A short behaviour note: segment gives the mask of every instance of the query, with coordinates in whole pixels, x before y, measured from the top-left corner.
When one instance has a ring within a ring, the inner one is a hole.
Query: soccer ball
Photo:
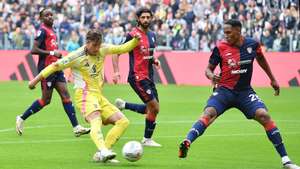
[[[140,142],[136,141],[131,141],[127,142],[123,147],[122,150],[122,154],[124,158],[131,162],[134,162],[138,160],[142,157],[143,153],[143,148]]]

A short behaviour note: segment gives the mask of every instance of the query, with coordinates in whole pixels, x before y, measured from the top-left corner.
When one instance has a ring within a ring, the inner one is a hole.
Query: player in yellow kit
[[[122,112],[107,100],[102,94],[102,90],[104,78],[104,61],[106,55],[127,53],[133,49],[138,44],[140,37],[140,35],[135,36],[132,40],[122,45],[114,45],[102,44],[102,35],[100,31],[95,29],[88,31],[86,38],[86,44],[80,48],[73,52],[72,52],[65,57],[50,65],[37,75],[33,80],[29,82],[29,88],[33,89],[38,82],[55,72],[66,68],[71,67],[73,72],[75,88],[75,104],[81,112],[85,119],[91,126],[90,137],[96,145],[99,151],[96,152],[93,158],[96,161],[104,162],[111,161],[118,162],[113,159],[116,155],[111,149],[112,146],[124,132],[129,125],[129,121]],[[114,125],[107,134],[104,140],[101,130],[102,124],[112,124]]]

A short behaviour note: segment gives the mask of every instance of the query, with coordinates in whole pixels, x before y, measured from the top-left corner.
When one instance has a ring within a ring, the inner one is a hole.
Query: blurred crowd
[[[50,8],[54,11],[55,17],[55,21],[54,26],[56,30],[60,49],[71,51],[84,44],[86,32],[90,28],[101,29],[104,35],[103,40],[108,43],[119,44],[124,41],[126,34],[136,25],[135,11],[138,7],[143,6],[149,7],[153,12],[154,16],[153,20],[152,29],[157,35],[157,44],[159,48],[177,50],[210,51],[215,45],[217,41],[223,38],[222,24],[225,20],[233,18],[238,19],[243,23],[242,35],[252,37],[261,42],[266,51],[296,51],[300,49],[300,39],[299,0],[105,0],[0,0],[0,49],[29,49],[32,47],[35,34],[40,25],[39,16],[39,12],[41,8],[46,7]]]

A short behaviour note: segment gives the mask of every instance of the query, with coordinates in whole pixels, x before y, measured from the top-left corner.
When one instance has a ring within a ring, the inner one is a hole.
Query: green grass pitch
[[[158,117],[158,124],[154,136],[155,140],[162,144],[163,148],[145,148],[142,159],[134,163],[129,162],[122,158],[121,153],[122,144],[130,140],[141,140],[144,128],[144,117],[131,111],[123,111],[132,123],[124,135],[115,146],[114,150],[118,153],[117,159],[122,162],[116,165],[96,163],[91,160],[96,148],[87,134],[77,139],[73,135],[71,125],[63,110],[59,97],[55,91],[51,104],[38,113],[26,120],[23,137],[18,136],[15,131],[15,117],[23,112],[36,98],[40,97],[40,90],[39,85],[35,91],[30,91],[27,87],[27,83],[17,82],[0,82],[0,103],[1,107],[0,126],[0,169],[105,169],[109,168],[116,169],[282,169],[281,160],[268,140],[262,127],[252,120],[247,120],[237,109],[231,109],[224,114],[199,138],[195,141],[190,150],[187,159],[178,159],[178,144],[184,137],[194,122],[200,115],[207,99],[211,92],[211,88],[207,87],[162,85],[157,85],[160,98],[160,113]],[[295,163],[300,164],[300,88],[282,88],[280,97],[274,97],[272,88],[256,88],[257,93],[265,102],[269,109],[270,113],[280,130],[290,157]],[[141,102],[128,85],[105,85],[104,94],[112,103],[117,96],[134,102]],[[84,121],[77,110],[77,116],[81,124],[88,126]],[[110,127],[104,127],[104,135]],[[70,93],[73,94],[73,90],[70,85]]]

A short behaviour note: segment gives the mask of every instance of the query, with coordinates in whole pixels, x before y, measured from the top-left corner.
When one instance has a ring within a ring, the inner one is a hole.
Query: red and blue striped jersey
[[[153,66],[152,66],[154,59],[154,55],[153,57],[155,47],[156,45],[156,37],[154,33],[155,32],[150,31],[144,32],[137,27],[136,27],[127,35],[126,40],[126,42],[132,39],[136,34],[140,34],[141,38],[139,43],[133,50],[129,52],[129,72],[128,79],[131,78],[136,79],[134,80],[138,81],[145,79],[148,79],[152,81],[153,81]]]
[[[209,60],[209,63],[213,65],[220,65],[221,73],[221,79],[218,86],[222,86],[230,89],[239,91],[244,90],[251,88],[251,81],[253,69],[253,62],[255,58],[259,55],[263,55],[260,44],[251,38],[244,38],[244,42],[241,47],[232,46],[225,41],[219,42],[215,48],[214,48]]]
[[[57,50],[58,49],[57,38],[55,33],[53,29],[46,26],[42,24],[40,28],[37,33],[37,35],[35,38],[36,42],[37,40],[39,44],[38,48],[49,51]],[[38,70],[39,72],[52,63],[57,61],[59,59],[55,56],[47,55],[39,55],[38,68]]]

